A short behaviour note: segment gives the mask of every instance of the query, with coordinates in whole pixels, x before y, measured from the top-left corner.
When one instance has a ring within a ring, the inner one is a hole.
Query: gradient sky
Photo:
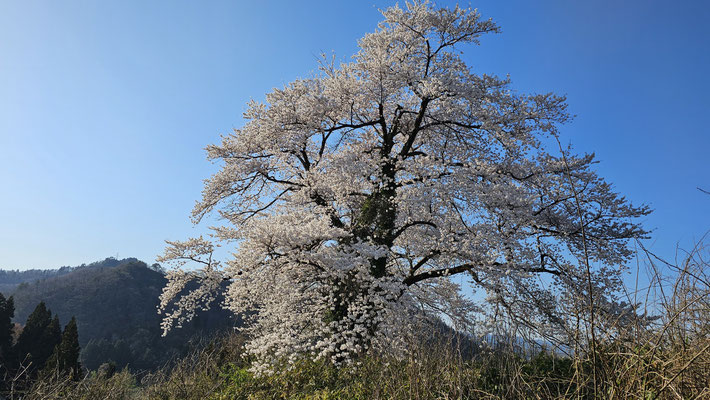
[[[206,178],[218,168],[205,160],[203,148],[241,124],[246,102],[314,71],[318,54],[332,52],[343,61],[356,51],[356,39],[373,30],[381,17],[377,9],[393,5],[394,1],[68,1],[0,0],[0,268],[49,268],[87,263],[109,257],[136,257],[152,264],[167,239],[182,239],[206,231],[190,224],[188,216]],[[710,3],[705,1],[509,1],[485,0],[469,3],[502,25],[503,34],[484,37],[481,46],[464,48],[465,58],[476,71],[510,76],[520,92],[555,92],[568,95],[569,109],[577,118],[562,128],[564,142],[571,142],[578,152],[595,152],[600,161],[596,169],[633,202],[649,204],[656,211],[643,221],[653,232],[646,245],[663,256],[673,257],[677,245],[687,249],[710,229],[710,197],[695,188],[710,188]]]

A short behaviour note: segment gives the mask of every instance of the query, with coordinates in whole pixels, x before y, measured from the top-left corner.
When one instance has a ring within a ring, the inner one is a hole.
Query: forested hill
[[[162,276],[157,267],[149,267],[134,258],[120,259],[108,258],[101,261],[74,267],[64,267],[59,270],[34,270],[38,272],[29,276],[40,277],[20,283],[10,294],[15,297],[15,322],[23,323],[39,301],[45,301],[48,307],[64,321],[71,318],[74,308],[79,304],[84,305],[86,299],[98,300],[97,295],[109,285],[118,285],[120,280],[122,284],[128,283],[127,290],[131,288],[152,290],[151,286],[158,284]],[[138,283],[129,278],[126,282],[127,275],[120,273],[128,269],[136,271],[146,281]],[[119,287],[115,287],[110,293],[119,292]],[[102,307],[97,303],[96,307]]]
[[[134,258],[117,259],[115,258],[106,258],[105,260],[73,267],[71,266],[64,266],[57,269],[48,269],[6,270],[0,269],[0,292],[7,296],[11,294],[19,285],[23,284],[59,276],[67,274],[77,269],[88,268],[114,267],[120,264],[138,260]]]
[[[63,275],[72,271],[73,267],[62,267],[58,269],[39,270],[41,269],[19,270],[0,270],[0,294],[9,295],[21,284]]]
[[[127,365],[135,370],[153,369],[188,351],[190,342],[234,327],[234,318],[215,304],[210,311],[201,313],[191,322],[163,337],[160,326],[161,316],[157,314],[158,297],[166,281],[160,266],[149,266],[135,259],[108,259],[101,262],[70,268],[68,272],[32,282],[20,284],[12,294],[15,300],[15,322],[23,324],[36,305],[41,301],[64,322],[76,316],[84,366],[93,369],[105,362],[112,361],[120,368]]]

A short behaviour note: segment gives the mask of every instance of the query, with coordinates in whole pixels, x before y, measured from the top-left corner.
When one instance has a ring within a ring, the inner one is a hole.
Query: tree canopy
[[[15,310],[13,297],[6,298],[1,292],[0,294],[0,388],[1,390],[3,381],[2,377],[7,373],[7,365],[13,361],[10,353],[13,343],[13,325],[12,320]]]
[[[384,22],[359,41],[359,50],[348,63],[337,64],[324,58],[316,74],[267,93],[265,102],[252,101],[244,115],[246,124],[207,149],[209,159],[221,163],[221,169],[208,180],[192,215],[195,223],[215,213],[224,223],[213,228],[212,237],[170,242],[161,261],[176,263],[161,299],[165,330],[190,318],[211,299],[223,280],[230,281],[225,306],[237,313],[250,312],[250,341],[247,347],[263,367],[309,355],[339,363],[371,350],[402,348],[403,331],[417,315],[442,312],[465,323],[471,316],[504,313],[522,324],[549,329],[564,335],[564,321],[559,317],[566,307],[594,302],[610,306],[624,261],[631,255],[627,240],[646,234],[636,219],[648,213],[648,208],[634,206],[593,171],[594,155],[576,155],[559,145],[559,127],[570,119],[564,97],[553,94],[522,94],[512,90],[509,78],[475,74],[461,58],[461,47],[478,43],[482,35],[500,31],[495,23],[469,8],[437,9],[425,0],[383,10]],[[224,263],[211,259],[215,244],[230,245],[234,256]],[[485,292],[485,301],[474,302],[455,277],[463,275],[474,291]],[[183,288],[195,278],[203,285],[185,295]],[[184,268],[186,262],[196,262],[201,268]]]
[[[76,318],[72,317],[69,323],[65,326],[60,342],[56,345],[52,354],[43,368],[44,376],[60,377],[65,374],[73,380],[77,381],[81,379],[83,375],[83,370],[79,359],[81,350],[78,338],[78,332]]]
[[[18,357],[18,364],[27,365],[32,375],[42,368],[53,353],[54,349],[61,341],[61,327],[57,316],[52,317],[52,312],[46,306],[44,302],[40,302],[29,316],[17,340],[15,348]]]

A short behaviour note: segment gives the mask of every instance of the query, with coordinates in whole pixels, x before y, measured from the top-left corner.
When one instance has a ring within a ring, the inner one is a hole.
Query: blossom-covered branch
[[[249,349],[258,359],[257,369],[311,355],[343,363],[366,351],[396,347],[402,330],[419,310],[484,313],[488,308],[501,306],[530,325],[551,326],[569,298],[585,299],[581,258],[604,267],[594,271],[600,292],[613,290],[623,264],[631,254],[627,241],[646,233],[636,221],[650,210],[632,205],[592,170],[595,158],[545,146],[557,138],[559,127],[569,119],[564,98],[553,94],[520,94],[511,89],[510,79],[475,74],[460,57],[461,45],[477,44],[481,35],[500,31],[496,24],[468,8],[436,9],[425,0],[383,10],[384,20],[375,32],[364,36],[352,61],[339,65],[323,62],[319,73],[268,93],[264,102],[249,102],[244,125],[207,149],[209,159],[221,162],[221,169],[207,181],[192,218],[197,222],[213,211],[223,218],[224,226],[214,227],[214,239],[234,246],[233,257],[217,268],[211,259],[200,272],[174,272],[161,300],[163,309],[177,296],[179,309],[200,304],[222,279],[228,278],[227,306],[236,313],[250,312]],[[170,243],[166,259],[203,261],[211,246],[202,240],[188,244]],[[487,292],[488,303],[474,307],[465,300],[459,285],[450,279],[456,275],[467,276],[473,289]],[[208,285],[193,295],[179,297],[189,276],[201,278]],[[188,311],[167,315],[166,324],[191,315]]]

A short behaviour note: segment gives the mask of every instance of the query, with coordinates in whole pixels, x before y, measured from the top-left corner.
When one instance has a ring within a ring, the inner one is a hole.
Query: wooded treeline
[[[193,321],[163,337],[160,327],[161,316],[156,313],[159,295],[166,282],[162,269],[156,264],[150,266],[134,258],[121,259],[108,258],[102,261],[80,266],[42,272],[35,270],[28,274],[16,271],[0,271],[0,285],[36,277],[48,277],[37,280],[24,281],[18,284],[12,293],[14,316],[11,321],[15,332],[14,340],[18,340],[17,332],[26,322],[41,301],[61,322],[70,321],[74,316],[79,334],[78,342],[81,347],[80,361],[85,368],[95,371],[101,364],[111,362],[118,370],[128,366],[134,372],[155,370],[186,354],[192,345],[219,332],[231,329],[235,324],[235,318],[216,304],[210,311],[201,314]]]

